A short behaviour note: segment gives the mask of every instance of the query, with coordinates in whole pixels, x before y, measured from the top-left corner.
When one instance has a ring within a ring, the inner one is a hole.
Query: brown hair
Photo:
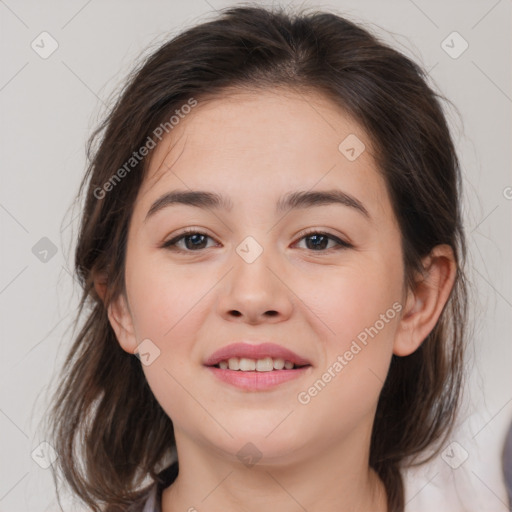
[[[50,415],[52,442],[59,455],[56,464],[74,493],[96,512],[102,510],[99,503],[122,507],[139,500],[148,487],[140,489],[146,477],[155,478],[165,457],[174,449],[173,424],[151,393],[138,359],[122,350],[107,317],[107,305],[124,291],[124,266],[128,227],[134,202],[146,172],[148,158],[136,164],[107,194],[97,192],[147,139],[158,125],[189,100],[220,95],[229,88],[287,87],[318,92],[336,102],[366,130],[376,149],[376,160],[383,175],[401,231],[406,283],[412,286],[415,273],[422,270],[421,259],[437,244],[450,244],[458,264],[455,284],[439,321],[417,351],[406,357],[392,357],[389,373],[380,396],[372,435],[369,462],[386,485],[389,512],[404,511],[404,493],[400,469],[406,463],[445,439],[454,421],[462,382],[467,294],[463,270],[465,243],[460,210],[461,177],[456,153],[437,93],[428,86],[424,71],[407,57],[383,43],[359,25],[332,13],[321,12],[288,14],[282,9],[271,10],[255,6],[227,8],[217,18],[190,28],[161,46],[135,70],[111,112],[91,137],[88,147],[90,163],[77,195],[86,194],[75,257],[76,273],[83,290],[77,318],[87,315],[64,364],[65,374],[53,399]],[[107,276],[104,303],[93,287],[98,276]]]

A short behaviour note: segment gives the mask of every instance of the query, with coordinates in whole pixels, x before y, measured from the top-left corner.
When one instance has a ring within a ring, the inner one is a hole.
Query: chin
[[[265,428],[258,429],[254,424],[250,427],[235,429],[235,425],[228,429],[234,438],[223,435],[221,439],[209,440],[216,450],[225,457],[237,460],[249,467],[253,464],[264,465],[273,465],[291,462],[297,458],[299,448],[304,446],[305,439],[296,432],[291,432],[278,426],[276,421],[271,429]]]

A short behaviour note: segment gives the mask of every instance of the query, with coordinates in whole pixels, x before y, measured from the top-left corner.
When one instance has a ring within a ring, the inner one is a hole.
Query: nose
[[[255,325],[261,323],[277,323],[288,319],[292,313],[293,307],[292,297],[293,295],[291,283],[286,283],[287,279],[279,263],[277,255],[268,250],[264,250],[254,261],[245,259],[235,252],[232,259],[233,266],[231,270],[223,281],[217,305],[219,314],[227,320]]]

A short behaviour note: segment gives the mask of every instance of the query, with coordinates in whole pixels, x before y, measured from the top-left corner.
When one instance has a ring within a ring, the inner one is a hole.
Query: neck
[[[174,483],[162,492],[162,512],[193,511],[204,509],[214,512],[277,510],[281,512],[295,512],[301,509],[311,512],[352,512],[364,510],[387,512],[386,495],[384,486],[378,476],[368,465],[368,453],[361,449],[361,444],[346,441],[343,446],[332,446],[327,450],[306,456],[302,454],[288,457],[287,462],[263,459],[251,467],[247,467],[236,458],[204,449],[177,431],[175,431],[179,457],[179,474]]]

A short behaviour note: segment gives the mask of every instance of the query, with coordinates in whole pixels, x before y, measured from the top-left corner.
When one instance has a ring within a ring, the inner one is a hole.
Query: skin
[[[154,395],[173,422],[180,464],[179,478],[163,492],[162,512],[194,510],[223,511],[259,511],[269,507],[283,512],[322,511],[386,510],[385,490],[368,463],[370,436],[378,399],[393,353],[402,356],[413,353],[436,324],[454,282],[455,264],[450,247],[438,245],[424,261],[425,273],[413,290],[405,290],[400,231],[367,134],[338,107],[319,94],[275,89],[255,92],[240,91],[199,103],[159,144],[152,155],[147,174],[137,198],[129,228],[125,273],[127,296],[120,296],[109,308],[109,318],[122,348],[132,354],[143,340],[150,338],[161,354],[143,370]],[[312,362],[304,376],[267,391],[244,391],[217,380],[202,364],[206,357],[227,344],[243,340],[253,344],[268,340],[285,346]],[[298,403],[297,394],[310,388],[365,329],[371,326],[396,303],[403,307],[308,404]],[[367,208],[370,219],[349,206],[331,204],[274,213],[276,201],[290,191],[339,189],[353,196]],[[144,220],[150,207],[162,194],[179,189],[207,190],[229,196],[234,205],[231,211],[198,208],[188,205],[172,205]],[[209,236],[197,250],[190,238],[177,243],[183,254],[160,246],[189,226]],[[355,161],[349,161],[337,148],[349,134],[355,134],[367,148]],[[235,250],[247,236],[252,236],[264,250],[254,262],[248,264]],[[242,464],[236,454],[249,442],[261,452],[261,459],[252,468]],[[326,232],[353,245],[339,248],[333,239],[317,250],[310,234]]]

